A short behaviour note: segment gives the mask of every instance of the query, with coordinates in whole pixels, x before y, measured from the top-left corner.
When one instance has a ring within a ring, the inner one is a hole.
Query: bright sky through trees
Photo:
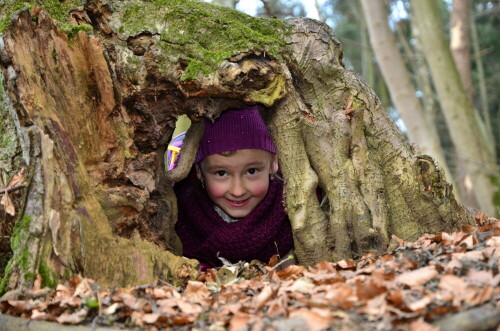
[[[258,0],[241,0],[237,6],[237,9],[250,15],[255,16],[258,7],[261,6],[261,2]],[[306,16],[311,18],[318,19],[319,15],[315,6],[315,1],[311,0],[301,0],[303,4],[307,14]],[[323,4],[326,0],[319,0],[319,5]]]

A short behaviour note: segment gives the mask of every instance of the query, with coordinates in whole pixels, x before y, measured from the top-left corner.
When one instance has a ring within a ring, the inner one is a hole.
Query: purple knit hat
[[[272,153],[276,153],[276,149],[272,141],[267,128],[259,113],[257,105],[244,108],[225,111],[214,123],[205,118],[205,129],[204,134],[200,142],[195,161],[197,163],[201,161],[208,156],[228,151],[243,149],[260,149],[268,151]]]

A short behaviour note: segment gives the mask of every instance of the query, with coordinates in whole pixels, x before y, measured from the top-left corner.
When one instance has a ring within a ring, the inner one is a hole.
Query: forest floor
[[[177,284],[144,285],[130,288],[101,289],[92,279],[74,277],[64,284],[59,284],[55,290],[42,289],[38,278],[33,289],[8,293],[0,299],[0,307],[2,314],[31,319],[75,325],[125,327],[155,330],[167,328],[178,329],[241,330],[319,330],[331,328],[343,330],[369,329],[374,330],[499,330],[500,318],[500,221],[478,213],[476,217],[477,227],[463,226],[460,232],[428,234],[413,242],[406,242],[395,237],[400,246],[392,252],[376,256],[368,255],[358,260],[345,260],[335,263],[323,262],[311,267],[293,265],[279,271],[275,259],[268,265],[253,263],[228,264],[217,270],[210,269],[195,280],[184,279]]]

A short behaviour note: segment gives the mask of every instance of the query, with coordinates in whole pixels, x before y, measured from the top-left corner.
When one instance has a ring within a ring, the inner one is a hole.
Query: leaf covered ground
[[[376,256],[368,255],[358,260],[345,260],[335,263],[323,262],[311,267],[293,265],[279,271],[273,260],[268,266],[257,263],[228,264],[217,270],[210,269],[196,280],[185,280],[180,284],[145,285],[129,288],[102,289],[91,279],[75,277],[64,284],[59,284],[55,290],[41,289],[39,278],[33,289],[8,293],[0,300],[1,313],[33,320],[55,321],[59,323],[125,327],[139,327],[149,330],[169,328],[177,329],[242,330],[321,330],[331,328],[349,330],[362,329],[395,330],[429,330],[448,329],[459,330],[468,323],[474,330],[489,329],[495,330],[500,322],[500,275],[498,266],[500,258],[500,221],[479,213],[476,217],[477,227],[465,226],[458,232],[426,235],[411,243],[395,238],[400,246],[391,253]]]

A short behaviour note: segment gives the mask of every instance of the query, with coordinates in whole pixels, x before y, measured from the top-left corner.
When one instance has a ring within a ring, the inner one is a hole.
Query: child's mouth
[[[238,201],[226,199],[227,203],[233,207],[239,208],[244,207],[249,203],[250,199],[246,199],[241,201]]]

